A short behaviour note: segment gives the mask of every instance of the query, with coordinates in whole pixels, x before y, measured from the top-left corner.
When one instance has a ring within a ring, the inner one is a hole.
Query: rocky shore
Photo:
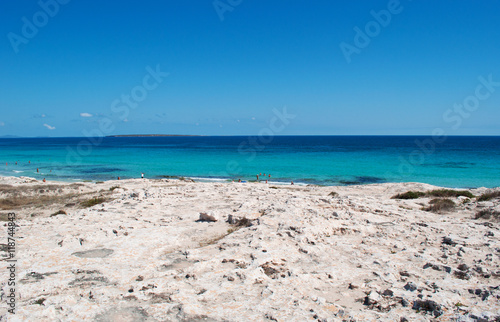
[[[2,289],[1,320],[16,321],[361,321],[377,320],[398,321],[500,321],[500,199],[495,190],[480,189],[466,190],[474,196],[433,196],[427,192],[441,188],[419,183],[397,183],[334,187],[273,185],[254,183],[205,183],[176,180],[128,180],[87,183],[40,182],[32,178],[0,178],[0,217],[3,229],[0,237],[2,264],[0,279]],[[9,313],[5,298],[9,292],[7,262],[8,213],[16,212],[16,300],[16,314]],[[392,197],[409,191],[420,192],[414,199],[396,199]],[[451,200],[452,206],[440,207],[444,199]],[[480,200],[479,196],[493,192],[490,199]]]

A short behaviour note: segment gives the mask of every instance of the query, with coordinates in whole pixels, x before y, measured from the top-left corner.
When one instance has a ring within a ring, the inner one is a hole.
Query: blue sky
[[[500,18],[500,1],[326,1],[265,1],[261,0],[179,1],[125,1],[115,2],[68,0],[17,1],[7,0],[0,3],[0,108],[0,135],[37,136],[70,136],[161,133],[166,134],[253,135],[269,127],[276,112],[284,110],[296,116],[273,134],[283,135],[322,135],[353,134],[384,135],[431,135],[435,128],[441,128],[449,135],[500,135]],[[356,27],[363,32],[362,41],[355,42]],[[453,107],[466,101],[470,110]],[[491,78],[489,89],[480,80]],[[123,102],[123,95],[130,96],[128,105]],[[378,23],[373,12],[385,19]],[[342,48],[355,49],[349,55]],[[150,70],[157,70],[155,80]]]

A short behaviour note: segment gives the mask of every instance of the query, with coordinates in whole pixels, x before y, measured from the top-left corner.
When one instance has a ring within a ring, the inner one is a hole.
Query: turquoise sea
[[[298,184],[342,185],[390,182],[420,182],[449,187],[500,187],[500,137],[450,137],[442,138],[410,136],[276,136],[272,137],[218,136],[194,136],[190,137],[116,137],[94,138],[0,138],[0,176],[27,176],[39,179],[70,181],[83,180],[101,181],[118,178],[140,178],[142,172],[146,178],[189,177],[201,180],[256,180],[256,175],[262,173],[259,179],[279,183],[289,183],[293,181]]]

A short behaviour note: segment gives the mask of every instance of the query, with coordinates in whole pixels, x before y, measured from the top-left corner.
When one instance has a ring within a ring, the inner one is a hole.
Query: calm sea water
[[[234,136],[230,137],[141,137],[101,138],[34,138],[0,139],[0,176],[27,176],[50,180],[91,180],[98,181],[118,178],[139,178],[143,172],[146,178],[156,178],[181,176],[211,180],[255,180],[258,173],[271,174],[270,182],[314,184],[331,185],[363,184],[389,182],[420,182],[449,187],[500,187],[500,137],[449,137],[443,142],[437,142],[431,137],[399,136],[297,136],[251,137]]]

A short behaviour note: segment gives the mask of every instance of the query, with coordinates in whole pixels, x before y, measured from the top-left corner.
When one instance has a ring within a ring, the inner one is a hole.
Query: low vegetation
[[[453,197],[458,197],[462,196],[470,198],[475,198],[475,197],[471,192],[463,190],[440,189],[439,189],[435,190],[432,190],[426,193],[427,196],[438,197],[448,198]]]
[[[59,215],[65,215],[67,214],[66,211],[62,210],[60,210],[50,215],[50,217],[53,217]]]
[[[410,191],[400,194],[398,194],[392,197],[392,199],[416,199],[422,197],[426,195],[424,192],[416,191]]]
[[[429,202],[430,206],[424,209],[427,211],[429,211],[438,213],[450,211],[454,209],[456,205],[455,204],[452,200],[448,199],[435,198],[437,199],[433,199]]]
[[[333,197],[339,196],[338,195],[338,193],[334,191],[331,192],[327,195]]]
[[[68,200],[74,197],[74,195],[44,195],[42,196],[30,196],[12,197],[8,198],[0,199],[0,210],[12,210],[25,208],[30,207],[38,207],[36,208],[45,207],[59,203],[63,203]]]
[[[398,194],[392,197],[392,199],[417,199],[423,197],[429,197],[446,198],[464,196],[464,197],[473,198],[475,197],[471,192],[463,190],[441,189],[437,189],[426,192],[416,191],[408,191],[404,193]]]
[[[227,232],[227,233],[220,235],[214,237],[200,242],[199,245],[200,247],[204,247],[215,244],[222,239],[233,232],[229,229]]]
[[[476,213],[475,218],[476,219],[488,219],[486,220],[492,219],[496,221],[500,221],[500,212],[490,209],[485,209]]]
[[[109,189],[110,191],[114,191],[116,189],[121,188],[118,186],[114,186]]]
[[[102,197],[96,197],[89,199],[85,201],[81,202],[81,206],[86,208],[94,206],[98,204],[101,204],[108,200],[107,199]]]
[[[237,227],[250,227],[252,225],[252,221],[249,219],[245,217],[243,217],[243,218],[235,220],[235,222],[234,226]]]
[[[500,196],[500,191],[491,191],[493,192],[488,192],[484,193],[480,196],[479,196],[477,200],[480,201],[487,201],[492,199],[499,198]]]

